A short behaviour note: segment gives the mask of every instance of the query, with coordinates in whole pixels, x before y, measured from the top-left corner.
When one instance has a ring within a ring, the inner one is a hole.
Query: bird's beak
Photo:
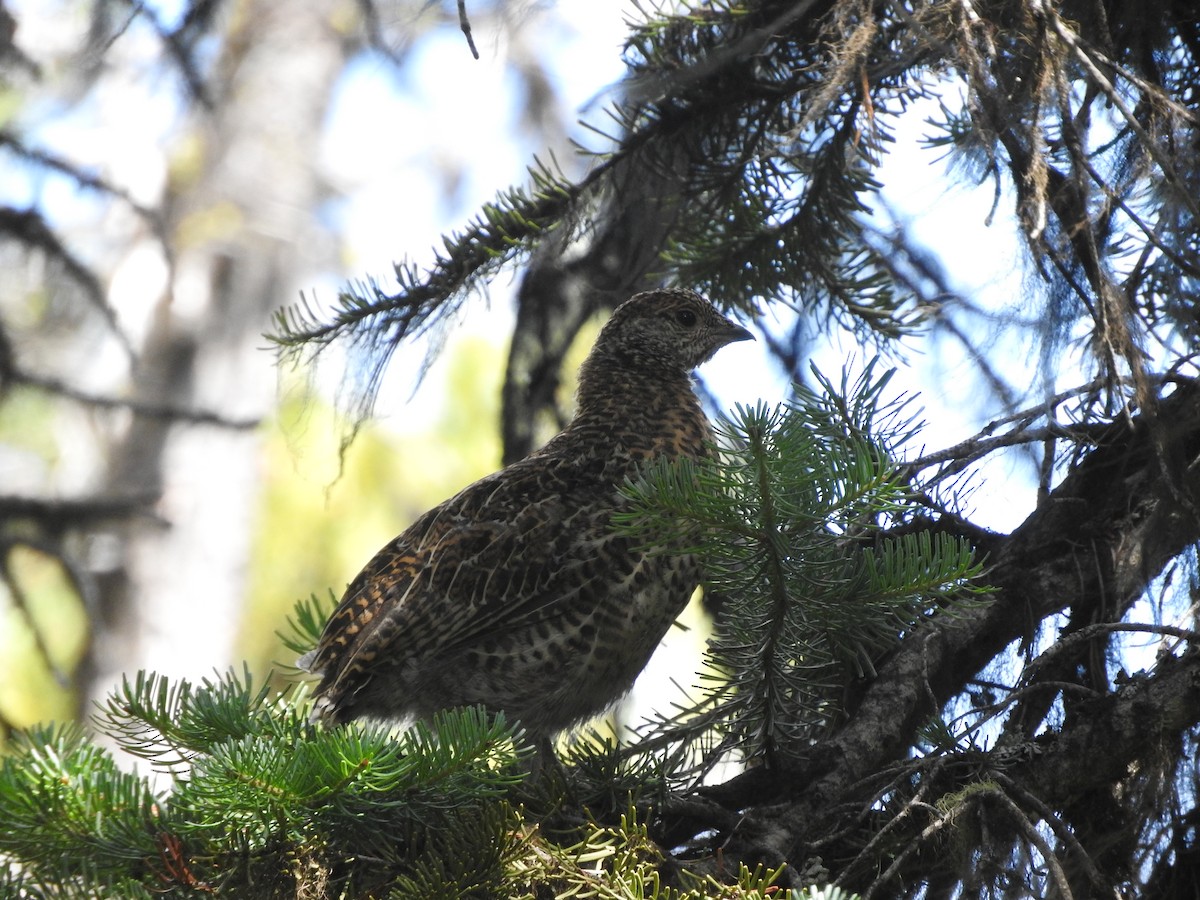
[[[722,330],[723,344],[751,340],[756,340],[755,336],[747,329],[731,321],[726,320],[726,324]]]

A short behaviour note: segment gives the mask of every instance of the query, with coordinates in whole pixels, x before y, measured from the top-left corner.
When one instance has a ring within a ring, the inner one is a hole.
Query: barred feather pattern
[[[569,425],[538,452],[474,483],[425,514],[379,552],[349,586],[316,647],[300,664],[322,677],[316,691],[316,715],[334,724],[364,716],[397,719],[425,717],[442,708],[479,704],[518,721],[532,738],[546,738],[603,711],[626,693],[701,579],[698,561],[689,555],[645,551],[611,530],[611,517],[623,506],[620,488],[649,459],[699,457],[706,453],[712,432],[692,386],[690,371],[728,343],[753,337],[692,291],[667,289],[637,294],[614,311],[581,369],[577,413]]]

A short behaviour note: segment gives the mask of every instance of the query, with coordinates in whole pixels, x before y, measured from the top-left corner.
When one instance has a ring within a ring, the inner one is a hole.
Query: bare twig
[[[1074,900],[1068,879],[1056,855],[1045,839],[1038,831],[1025,812],[1002,791],[996,788],[984,789],[982,796],[986,796],[995,801],[1009,816],[1010,820],[1033,846],[1037,849],[1050,872],[1061,900]]]
[[[235,430],[248,430],[257,427],[260,422],[257,418],[230,418],[212,410],[190,410],[167,404],[148,403],[135,400],[94,394],[75,388],[56,378],[34,375],[18,370],[11,370],[6,373],[11,382],[43,390],[83,404],[106,409],[126,409],[142,417],[200,424],[207,424]]]
[[[989,437],[979,434],[945,450],[927,455],[905,465],[911,471],[918,471],[935,465],[950,464],[937,475],[939,479],[958,472],[1000,448],[1042,442],[1055,438],[1068,438],[1075,442],[1089,442],[1099,437],[1107,425],[1066,425],[1054,423],[1036,428],[1019,428],[1003,434]]]
[[[933,782],[933,778],[924,778],[913,797],[906,802],[901,810],[884,824],[861,849],[854,859],[842,867],[841,874],[834,880],[834,885],[844,884],[846,876],[856,872],[860,863],[873,858],[878,848],[898,826],[905,823],[916,809],[928,811],[934,808],[925,800]],[[934,762],[935,768],[944,761],[940,759]],[[880,801],[880,797],[872,798],[872,804]]]
[[[4,495],[0,495],[0,520],[31,519],[50,529],[61,528],[71,524],[88,524],[99,521],[123,518],[146,512],[157,499],[157,494],[146,493],[70,499],[52,499]]]
[[[1026,667],[1021,676],[1021,681],[1028,683],[1035,673],[1055,657],[1081,644],[1098,637],[1120,632],[1154,634],[1166,637],[1174,637],[1181,641],[1200,643],[1200,632],[1175,626],[1130,622],[1113,622],[1088,625],[1070,634],[1058,637],[1057,641]]]
[[[906,845],[895,857],[891,864],[867,889],[862,895],[863,900],[870,900],[901,871],[902,867],[923,844],[955,821],[963,812],[965,805],[959,805],[944,813],[935,807],[920,803],[920,807],[938,816]],[[914,804],[907,808],[913,808]]]
[[[114,310],[108,302],[105,289],[94,272],[61,241],[58,235],[37,210],[23,210],[8,206],[0,207],[0,233],[6,233],[27,247],[38,249],[50,259],[61,265],[69,278],[77,284],[90,304],[95,307],[112,333],[117,337],[126,353],[132,357],[133,353],[128,338],[120,328]]]
[[[937,475],[939,479],[963,470],[966,466],[1001,448],[1065,438],[1075,443],[1090,443],[1099,438],[1108,427],[1108,423],[1084,424],[1066,424],[1053,422],[1034,428],[1033,423],[1050,415],[1054,409],[1067,400],[1084,396],[1101,388],[1106,382],[1102,379],[1094,379],[1088,383],[1056,393],[1037,404],[993,420],[977,434],[949,448],[927,454],[905,464],[905,470],[913,472],[948,463],[953,463]],[[1008,425],[1014,425],[1012,430],[998,435],[994,433]]]
[[[356,0],[366,36],[368,46],[387,60],[392,65],[398,67],[402,65],[405,59],[407,45],[402,43],[398,46],[392,46],[385,35],[377,5],[373,0]]]
[[[1054,832],[1063,843],[1074,852],[1079,863],[1089,879],[1097,889],[1104,890],[1108,885],[1089,854],[1075,836],[1070,827],[1066,825],[1053,809],[1002,772],[992,771],[988,775],[1001,785],[1039,816]]]
[[[460,27],[466,38],[470,50],[474,58],[478,60],[480,56],[473,39],[471,26],[467,14],[466,9],[465,0],[458,0],[457,5]]]
[[[27,145],[19,136],[7,129],[0,129],[0,146],[35,165],[66,176],[79,186],[118,199],[132,210],[151,227],[155,235],[165,247],[168,243],[161,212],[141,203],[127,190],[94,173],[85,171],[69,160],[42,149],[36,149]]]

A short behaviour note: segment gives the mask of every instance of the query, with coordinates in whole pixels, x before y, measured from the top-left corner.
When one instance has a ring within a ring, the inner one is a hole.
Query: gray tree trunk
[[[342,65],[342,43],[330,20],[338,3],[328,0],[295,5],[251,0],[239,12],[224,42],[211,84],[219,95],[209,116],[199,111],[188,138],[198,144],[200,161],[192,178],[176,178],[165,201],[167,233],[175,254],[169,286],[157,303],[134,379],[133,396],[144,404],[217,411],[230,420],[253,420],[266,414],[274,401],[275,370],[262,336],[274,310],[295,300],[329,245],[314,225],[313,209],[321,197],[316,157],[330,89]],[[144,518],[122,527],[115,562],[100,574],[95,638],[82,680],[89,698],[103,697],[124,673],[146,667],[175,676],[199,678],[232,664],[260,483],[259,436],[253,428],[177,423],[138,413],[111,452],[108,491],[117,495],[148,489],[158,494],[157,520]]]

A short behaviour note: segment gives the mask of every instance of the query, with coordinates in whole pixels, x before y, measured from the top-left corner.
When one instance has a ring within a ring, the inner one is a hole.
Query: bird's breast
[[[707,445],[713,438],[709,422],[697,406],[695,410],[676,408],[655,411],[631,410],[621,417],[603,418],[572,424],[571,439],[586,448],[589,455],[611,459],[627,459],[635,463],[661,457],[674,458],[699,458],[707,454]]]

